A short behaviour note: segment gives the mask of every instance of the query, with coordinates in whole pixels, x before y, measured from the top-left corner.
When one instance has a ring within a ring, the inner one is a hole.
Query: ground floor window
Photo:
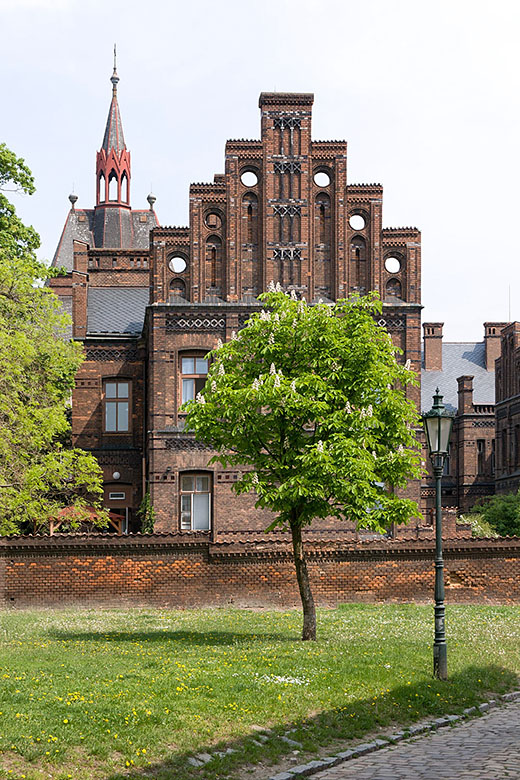
[[[211,521],[211,478],[209,474],[198,474],[182,474],[180,482],[181,490],[180,502],[181,516],[181,530],[209,530]]]

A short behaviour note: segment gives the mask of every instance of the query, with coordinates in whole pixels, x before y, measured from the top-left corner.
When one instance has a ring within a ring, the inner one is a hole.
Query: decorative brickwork
[[[86,605],[218,606],[226,604],[288,606],[299,604],[299,599],[290,547],[286,541],[257,543],[234,542],[215,544],[198,534],[181,537],[169,534],[108,538],[104,536],[1,539],[0,544],[0,604],[13,607],[52,606],[79,603]],[[324,606],[349,601],[431,601],[434,586],[433,543],[415,542],[369,542],[347,547],[325,541],[309,548],[309,570],[316,601]],[[446,602],[520,603],[520,539],[445,541]]]

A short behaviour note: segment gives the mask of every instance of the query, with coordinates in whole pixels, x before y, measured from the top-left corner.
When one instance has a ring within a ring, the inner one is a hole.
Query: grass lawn
[[[458,712],[495,694],[516,688],[520,666],[520,606],[449,606],[447,624],[450,680],[445,684],[431,679],[433,607],[417,605],[354,605],[318,612],[318,642],[299,642],[301,619],[299,611],[275,612],[226,609],[177,611],[156,609],[3,611],[0,626],[0,778],[114,779],[140,776],[144,769],[152,779],[232,778],[243,764],[279,758],[295,749],[278,737],[294,728],[289,737],[303,744],[301,758],[334,740],[358,737],[383,725],[412,723],[426,716]],[[232,746],[237,752],[196,769],[188,763],[189,755]],[[259,726],[272,729],[265,744],[255,744]]]

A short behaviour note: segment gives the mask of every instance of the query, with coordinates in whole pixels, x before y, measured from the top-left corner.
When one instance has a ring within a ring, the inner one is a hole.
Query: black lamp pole
[[[430,458],[435,479],[436,509],[435,536],[436,541],[435,560],[435,634],[433,652],[433,658],[434,676],[443,680],[447,680],[447,650],[445,624],[444,586],[444,567],[442,549],[442,524],[441,483],[445,460],[447,455],[453,420],[453,416],[447,412],[437,388],[432,409],[423,415],[423,422],[426,434]]]

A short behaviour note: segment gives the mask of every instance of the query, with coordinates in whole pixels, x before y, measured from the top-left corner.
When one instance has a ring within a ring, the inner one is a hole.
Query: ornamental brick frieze
[[[165,328],[166,332],[187,331],[210,332],[217,330],[225,330],[226,326],[226,321],[224,316],[215,316],[208,313],[206,314],[167,314],[166,319]]]
[[[192,437],[177,437],[175,438],[164,439],[164,445],[166,450],[171,451],[207,451],[212,449],[208,446]]]
[[[378,325],[385,328],[390,331],[403,330],[405,329],[405,323],[404,319],[400,318],[389,318],[385,319],[381,317],[378,321]]]
[[[494,419],[490,419],[492,420],[473,420],[471,424],[472,424],[472,427],[479,428],[493,428],[495,427],[495,423]]]
[[[282,131],[287,128],[292,129],[301,127],[301,117],[288,114],[282,114],[274,118],[274,128],[282,130]]]
[[[283,217],[287,216],[292,217],[301,215],[301,205],[293,204],[278,204],[273,206],[274,213]]]
[[[301,163],[298,161],[278,161],[274,163],[274,172],[279,174],[290,173],[301,173]]]
[[[127,362],[138,360],[138,353],[137,349],[126,349],[94,348],[86,348],[86,359],[90,361],[99,362],[124,361]]]
[[[273,251],[273,260],[301,260],[301,248],[275,248]]]
[[[239,471],[235,472],[218,472],[216,476],[217,483],[227,483],[236,482],[239,477]]]
[[[100,465],[109,466],[129,466],[138,465],[140,457],[139,452],[134,455],[115,453],[110,453],[96,452],[96,458]]]

